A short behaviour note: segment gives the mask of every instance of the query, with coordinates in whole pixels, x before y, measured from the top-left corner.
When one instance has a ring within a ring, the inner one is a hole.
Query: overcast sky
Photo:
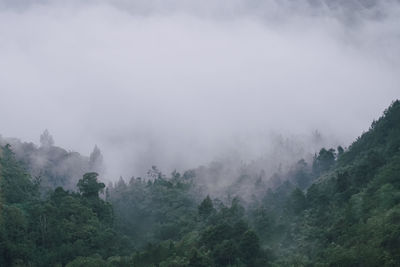
[[[374,1],[328,1],[329,5],[319,1],[271,1],[250,0],[216,1],[140,0],[67,1],[0,0],[0,134],[38,143],[39,135],[47,128],[54,137],[56,145],[88,155],[95,144],[101,148],[113,175],[139,173],[154,164],[166,169],[195,167],[210,161],[233,148],[240,147],[246,158],[263,154],[264,145],[272,133],[293,136],[309,135],[317,129],[327,137],[328,142],[347,145],[371,124],[392,101],[400,96],[400,7],[397,1],[380,1],[380,5],[373,5]]]

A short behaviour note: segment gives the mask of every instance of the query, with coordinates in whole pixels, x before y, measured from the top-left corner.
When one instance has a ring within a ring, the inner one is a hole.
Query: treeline
[[[96,145],[88,158],[76,152],[71,152],[54,145],[54,139],[46,129],[40,137],[40,145],[38,146],[33,143],[22,142],[14,138],[4,138],[0,136],[0,146],[11,145],[12,150],[16,159],[30,175],[34,179],[40,181],[40,190],[42,194],[55,189],[60,186],[67,190],[75,190],[78,180],[82,178],[83,174],[90,172],[96,172],[102,175],[105,169],[103,162],[103,157],[98,147]]]
[[[361,135],[349,148],[321,149],[310,164],[301,159],[289,171],[277,173],[267,178],[251,172],[243,172],[226,190],[226,194],[222,196],[207,195],[198,182],[199,168],[182,173],[174,172],[167,177],[154,167],[148,172],[151,179],[133,178],[128,181],[122,179],[106,188],[104,184],[98,181],[96,173],[87,173],[77,182],[77,192],[69,192],[59,187],[44,195],[40,193],[40,181],[31,178],[14,156],[9,146],[2,146],[0,154],[0,266],[202,266],[400,266],[400,101],[395,101],[371,127],[369,131]]]
[[[98,193],[104,188],[104,184],[97,182],[97,173],[87,173],[78,183],[79,192],[69,192],[59,187],[54,190],[46,197],[40,197],[39,184],[34,182],[24,171],[16,160],[9,146],[1,147],[0,168],[1,173],[0,180],[0,212],[0,266],[54,266],[58,264],[63,266],[80,255],[84,256],[98,254],[104,257],[115,255],[123,250],[122,244],[112,227],[113,221],[112,208],[110,204],[99,198]]]

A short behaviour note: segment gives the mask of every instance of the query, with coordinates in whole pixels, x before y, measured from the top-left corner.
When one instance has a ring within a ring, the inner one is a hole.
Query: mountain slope
[[[400,102],[395,100],[378,121],[373,122],[370,130],[357,139],[338,159],[335,167],[325,174],[307,190],[306,195],[307,205],[300,217],[287,219],[297,220],[294,227],[297,232],[293,238],[297,244],[297,253],[303,255],[306,262],[317,262],[331,266],[394,266],[400,263]]]

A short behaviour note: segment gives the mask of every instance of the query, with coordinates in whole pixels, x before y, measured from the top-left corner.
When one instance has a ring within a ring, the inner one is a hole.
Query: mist
[[[167,172],[176,169],[182,170],[208,163],[216,159],[234,155],[247,161],[274,154],[276,139],[294,140],[296,150],[295,157],[307,155],[322,146],[348,145],[367,128],[400,93],[400,6],[398,1],[383,1],[379,5],[373,1],[311,1],[200,1],[69,1],[67,5],[61,1],[0,1],[0,134],[38,143],[40,133],[47,127],[54,137],[56,145],[88,155],[96,143],[102,150],[110,177],[141,175],[154,164]],[[324,138],[317,142],[312,138],[317,129]]]

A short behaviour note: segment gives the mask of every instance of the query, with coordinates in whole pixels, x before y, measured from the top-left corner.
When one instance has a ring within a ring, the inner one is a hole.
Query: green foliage
[[[41,137],[42,141],[39,147],[32,143],[26,143],[14,138],[2,138],[0,135],[0,145],[5,146],[10,144],[15,154],[15,158],[32,177],[35,181],[40,182],[40,193],[45,194],[59,186],[69,190],[76,190],[76,184],[83,174],[94,171],[99,172],[103,171],[104,167],[102,161],[102,156],[100,151],[96,146],[90,158],[85,157],[76,152],[71,152],[59,147],[53,145],[52,136],[46,131]]]
[[[201,203],[198,208],[199,215],[202,217],[206,217],[210,216],[215,210],[211,199],[207,194],[207,196]]]
[[[39,187],[35,185],[14,158],[9,146],[1,149],[1,174],[0,178],[2,198],[0,204],[0,266],[7,266],[17,265],[24,266],[51,266],[57,263],[64,265],[78,256],[86,257],[96,253],[105,257],[116,254],[122,243],[111,227],[112,215],[111,206],[102,200],[94,193],[80,195],[66,191],[61,188],[55,190],[44,199],[39,198]],[[84,183],[89,179],[94,178],[93,174],[88,174],[81,180],[80,184],[89,185],[89,187],[82,187],[90,192],[91,186],[102,188],[94,183]],[[76,265],[81,259],[77,259],[72,267]],[[83,261],[85,266],[88,259]]]
[[[175,173],[172,178],[167,178],[158,171],[154,166],[150,174],[156,179],[147,181],[140,178],[132,178],[128,185],[122,178],[114,186],[109,188],[109,199],[113,206],[116,219],[115,224],[117,230],[135,241],[135,247],[142,247],[150,242],[159,242],[171,239],[176,241],[183,237],[186,233],[192,231],[196,223],[197,209],[197,204],[192,195],[192,185],[185,177]]]
[[[312,171],[316,181],[304,192],[299,189],[291,189],[290,184],[282,184],[273,191],[267,192],[263,202],[252,209],[250,216],[263,245],[271,247],[274,257],[273,263],[278,266],[394,266],[400,265],[399,220],[398,213],[400,202],[400,141],[400,103],[396,100],[378,121],[374,122],[369,132],[365,133],[345,151],[339,147],[336,162],[334,150],[322,149],[314,159]],[[296,178],[296,170],[290,174]],[[288,195],[287,189],[294,190]],[[297,184],[295,179],[290,180]],[[286,203],[282,208],[281,203]]]
[[[66,267],[106,267],[110,266],[100,257],[84,257],[80,256],[75,259],[67,264]]]
[[[91,198],[98,198],[99,194],[99,192],[103,192],[104,187],[105,189],[105,184],[103,183],[99,183],[97,180],[98,174],[93,172],[89,173],[84,174],[83,179],[79,180],[77,186],[79,190],[82,194],[84,197]]]
[[[98,196],[106,186],[97,179],[97,173],[86,173],[77,185],[79,192],[69,192],[59,186],[45,195],[39,195],[40,186],[37,179],[32,180],[15,157],[9,146],[0,147],[0,266],[144,266],[177,267],[234,266],[400,266],[400,101],[395,101],[371,127],[346,150],[321,149],[314,159],[311,167],[302,159],[286,173],[278,173],[272,177],[268,189],[258,174],[241,173],[238,183],[227,188],[222,200],[206,195],[196,183],[196,171],[188,171],[182,175],[175,171],[168,177],[160,172],[154,165],[148,173],[149,179],[133,178],[127,184],[122,178],[107,189],[106,202]],[[250,181],[257,187],[256,194],[245,201],[239,198],[243,185]],[[56,151],[52,145],[46,145],[46,151]]]
[[[1,195],[3,199],[6,203],[20,203],[32,200],[35,196],[36,189],[35,184],[31,181],[29,176],[23,169],[21,165],[15,158],[14,154],[11,149],[11,145],[6,145],[2,150],[0,161],[0,189],[2,193]]]
[[[323,148],[319,151],[319,154],[314,157],[313,166],[312,165],[313,173],[316,177],[320,175],[324,172],[328,171],[335,163],[335,150],[333,149],[325,150],[327,149]]]
[[[288,200],[287,207],[288,210],[296,215],[297,215],[307,208],[307,201],[305,196],[303,192],[300,189],[296,188],[291,194]]]

